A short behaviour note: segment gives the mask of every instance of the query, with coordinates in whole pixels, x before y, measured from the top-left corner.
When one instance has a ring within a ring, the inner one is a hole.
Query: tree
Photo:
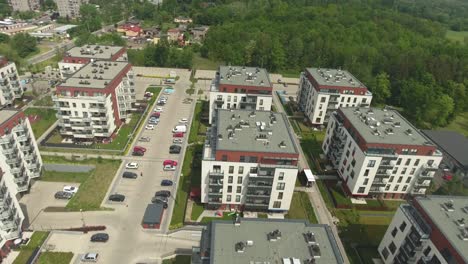
[[[42,9],[45,10],[57,10],[57,6],[54,0],[44,0],[42,5]]]
[[[380,72],[375,78],[375,82],[373,86],[372,85],[371,90],[373,94],[373,98],[372,100],[377,103],[385,103],[387,99],[391,96],[390,83],[388,74],[384,72]]]
[[[101,25],[102,23],[99,12],[95,6],[90,4],[85,4],[80,6],[80,23],[84,28],[87,32],[93,32],[98,30],[101,29]]]
[[[0,34],[0,43],[8,43],[10,41],[10,37],[8,35],[1,33]]]
[[[36,51],[37,51],[37,43],[36,38],[33,37],[26,33],[18,33],[11,38],[11,47],[17,52],[19,56],[23,58],[32,53]]]

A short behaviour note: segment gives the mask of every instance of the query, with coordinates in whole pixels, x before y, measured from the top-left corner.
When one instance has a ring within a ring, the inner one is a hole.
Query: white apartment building
[[[0,56],[0,106],[7,105],[13,105],[15,99],[21,98],[23,94],[23,88],[19,78],[15,63],[9,61],[4,57]]]
[[[126,62],[95,61],[87,64],[76,72],[57,87],[56,94],[53,98],[59,121],[60,134],[79,140],[90,140],[96,138],[108,138],[112,136],[115,131],[124,121],[128,116],[133,104],[136,100],[135,93],[134,75],[132,69],[132,65]]]
[[[65,79],[73,75],[76,71],[80,69],[90,62],[99,60],[100,61],[116,61],[127,62],[127,57],[126,48],[119,46],[86,45],[79,47],[74,47],[67,51],[62,60],[58,64],[61,75],[63,79]]]
[[[261,68],[234,66],[220,66],[215,78],[211,86],[210,99],[209,121],[210,123],[215,119],[216,109],[242,109],[251,110],[270,111],[272,103],[272,95],[273,87],[270,81],[268,73],[265,69]]]
[[[23,112],[8,110],[0,110],[0,204],[2,205],[0,211],[0,247],[2,252],[6,243],[19,237],[21,233],[24,216],[19,204],[18,199],[21,194],[29,190],[31,180],[40,176],[42,168],[42,160],[28,119]]]
[[[354,196],[364,196],[390,198],[404,198],[407,194],[422,195],[426,192],[442,159],[442,154],[432,142],[395,110],[371,108],[355,108],[341,108],[330,117],[325,138],[322,146],[323,150],[344,182],[345,191]]]
[[[17,11],[21,12],[38,10],[40,7],[40,1],[38,0],[10,0],[8,1],[13,10],[13,11]]]
[[[433,264],[468,263],[468,227],[465,226],[466,216],[468,213],[468,198],[459,196],[428,196],[426,197],[416,197],[411,205],[407,204],[401,205],[395,214],[378,248],[379,253],[382,259],[385,264],[401,264],[405,263],[412,264]]]
[[[255,210],[285,211],[289,210],[298,171],[298,150],[287,122],[287,117],[283,114],[267,111],[245,110],[234,110],[218,109],[215,121],[207,133],[207,140],[204,146],[201,177],[201,202],[207,204],[207,208],[225,208]]]
[[[297,97],[297,101],[300,108],[308,118],[313,125],[321,125],[328,122],[331,114],[333,112],[340,107],[369,107],[372,99],[372,93],[358,80],[348,71],[333,69],[307,68],[301,74],[299,88]]]
[[[80,16],[80,6],[83,4],[87,4],[89,0],[55,0],[58,10],[60,16],[66,18],[66,17],[71,18],[76,18]]]

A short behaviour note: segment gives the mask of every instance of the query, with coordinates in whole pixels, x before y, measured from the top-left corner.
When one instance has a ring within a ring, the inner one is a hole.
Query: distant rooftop
[[[129,63],[125,62],[118,62],[98,61],[87,64],[76,72],[69,78],[64,81],[60,86],[64,87],[95,88],[102,89],[106,87]]]
[[[0,124],[2,124],[18,113],[19,113],[19,111],[13,110],[6,110],[2,109],[1,111],[0,109]]]
[[[368,143],[396,144],[401,145],[421,145],[436,146],[428,139],[416,128],[396,111],[395,110],[375,108],[366,108],[350,107],[348,108],[340,108],[340,110],[365,140]]]
[[[274,264],[319,263],[327,264],[344,263],[337,246],[336,239],[328,225],[316,224],[310,224],[306,221],[302,220],[266,219],[240,219],[240,226],[235,226],[232,221],[213,221],[211,224],[211,238],[210,263],[236,264],[241,263],[265,263]],[[312,259],[316,262],[305,262]]]
[[[66,52],[66,56],[82,58],[89,58],[99,60],[110,60],[112,56],[120,51],[120,50],[124,48],[120,46],[112,46],[92,45],[84,45],[81,47],[75,47],[71,49]]]
[[[67,24],[69,25],[63,25],[54,29],[55,32],[58,33],[62,33],[67,31],[73,28],[77,27],[77,25]]]
[[[318,68],[306,68],[306,71],[317,81],[318,85],[331,86],[345,87],[354,88],[366,88],[361,82],[350,73],[345,70],[336,69]]]
[[[216,127],[217,138],[216,149],[221,150],[242,151],[263,152],[286,153],[298,153],[284,114],[267,111],[235,110],[218,109]]]
[[[463,135],[453,131],[444,131],[426,130],[421,131],[432,140],[436,144],[441,148],[449,155],[467,169],[468,169],[468,152],[467,154],[468,146],[468,138]]]
[[[417,197],[416,199],[425,212],[454,248],[458,251],[459,255],[463,257],[466,263],[468,263],[468,197],[458,196],[429,196],[425,197]]]
[[[219,66],[219,84],[234,85],[253,86],[268,87],[272,87],[269,77],[268,73],[266,69],[260,68],[251,67],[235,66]]]

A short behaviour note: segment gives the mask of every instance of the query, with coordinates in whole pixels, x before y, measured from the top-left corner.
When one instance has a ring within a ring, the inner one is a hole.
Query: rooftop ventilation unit
[[[373,129],[372,133],[373,135],[378,136],[380,135],[380,131],[377,129]]]
[[[235,248],[236,252],[240,253],[244,253],[246,245],[244,242],[239,242],[235,244]]]
[[[222,140],[223,139],[223,135],[222,134],[218,134],[218,140]]]
[[[235,120],[236,117],[234,113],[233,115],[232,113],[231,120]]]
[[[256,115],[255,111],[251,111],[253,112],[250,112],[249,117],[255,117]]]
[[[405,129],[405,133],[410,136],[412,135],[412,130],[411,129],[407,129],[406,131]]]
[[[280,230],[278,229],[275,230],[271,232],[269,232],[267,236],[269,241],[276,241],[280,239],[282,235]]]
[[[315,264],[316,262],[316,260],[314,259],[305,259],[304,262],[304,264]]]
[[[286,145],[284,141],[281,141],[279,145],[280,148],[286,148]]]
[[[456,224],[460,227],[464,227],[465,225],[465,219],[463,218],[459,218],[461,219],[456,220]]]
[[[387,128],[386,130],[385,128],[385,133],[388,135],[393,135],[394,134],[394,130],[391,128]]]
[[[448,201],[443,204],[443,209],[444,207],[445,211],[449,212],[453,212],[454,211],[454,207],[453,200],[450,200]]]
[[[316,238],[314,233],[309,231],[310,232],[304,233],[305,238],[307,243],[313,245],[311,244],[315,244],[317,243]]]
[[[464,212],[468,214],[468,206],[464,206],[462,209]]]
[[[309,247],[309,248],[312,258],[317,259],[321,257],[321,251],[318,243],[310,246]]]
[[[229,139],[233,139],[235,134],[234,135],[234,131],[233,133],[232,131],[228,133],[228,137]]]
[[[395,127],[401,127],[401,123],[400,122],[396,122],[392,125]]]
[[[462,230],[461,228],[460,238],[465,241],[468,241],[468,228],[463,228]]]

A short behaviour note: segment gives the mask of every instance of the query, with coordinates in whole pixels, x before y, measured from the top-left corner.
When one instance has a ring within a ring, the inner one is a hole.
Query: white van
[[[185,133],[187,132],[187,126],[185,125],[177,125],[177,127],[176,125],[172,131],[174,133],[180,132]]]

